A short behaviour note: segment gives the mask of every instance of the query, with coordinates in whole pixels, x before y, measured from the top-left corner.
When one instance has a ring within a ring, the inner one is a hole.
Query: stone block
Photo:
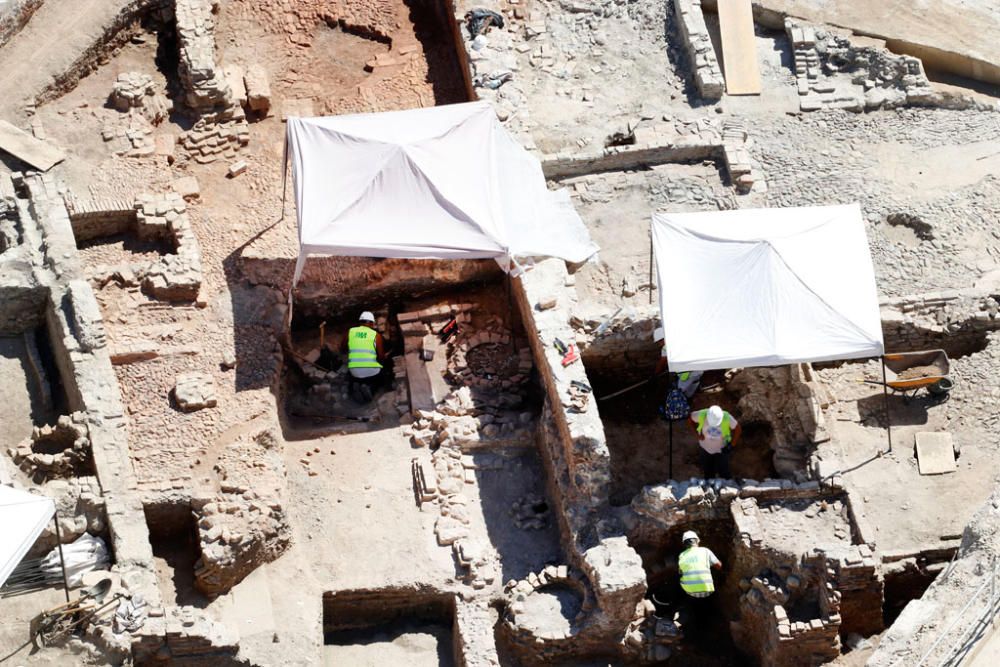
[[[249,67],[244,77],[245,88],[247,93],[247,103],[251,110],[266,115],[271,106],[271,92],[268,75],[262,66],[258,64],[254,64]]]
[[[194,411],[208,407],[213,407],[217,405],[217,399],[215,393],[214,380],[209,374],[198,372],[192,372],[178,375],[175,382],[174,397],[180,409],[186,411]]]
[[[234,178],[246,172],[248,166],[246,160],[241,160],[232,164],[231,164],[227,171],[227,176],[230,178]]]
[[[200,198],[200,188],[196,177],[192,176],[186,176],[173,181],[171,185],[172,189],[183,197],[187,201]]]

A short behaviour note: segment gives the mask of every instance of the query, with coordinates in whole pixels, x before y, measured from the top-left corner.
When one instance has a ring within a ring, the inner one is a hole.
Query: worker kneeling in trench
[[[367,403],[372,400],[377,390],[384,384],[388,376],[384,363],[386,359],[383,336],[375,330],[375,319],[373,313],[366,311],[360,314],[358,326],[350,328],[341,346],[341,352],[348,355],[349,390],[353,399],[360,403]]]

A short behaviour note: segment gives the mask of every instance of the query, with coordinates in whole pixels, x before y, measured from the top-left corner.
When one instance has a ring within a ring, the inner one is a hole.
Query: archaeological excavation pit
[[[647,598],[656,608],[649,623],[654,627],[657,644],[667,648],[678,660],[683,659],[686,664],[736,664],[745,659],[734,645],[730,630],[730,621],[735,619],[731,582],[723,575],[733,564],[734,524],[725,512],[720,512],[718,516],[689,522],[671,529],[633,537],[630,541],[641,557],[647,574]],[[693,529],[700,537],[700,545],[709,548],[723,564],[723,570],[715,573],[716,593],[697,609],[681,588],[677,557],[683,549],[682,534]]]
[[[511,307],[503,281],[464,284],[463,289],[439,289],[435,295],[408,301],[394,300],[372,309],[376,318],[376,329],[382,334],[386,358],[382,381],[370,403],[364,403],[353,393],[342,344],[348,330],[356,324],[360,308],[345,309],[332,303],[309,303],[295,311],[285,358],[282,394],[288,423],[305,426],[341,421],[391,421],[415,411],[431,412],[449,396],[467,408],[490,412],[491,418],[480,419],[481,438],[501,440],[529,423],[540,406],[541,395],[533,374],[533,363],[518,312]]]
[[[586,347],[582,359],[593,387],[611,456],[612,504],[626,505],[644,486],[670,480],[702,476],[696,436],[686,420],[677,420],[672,423],[673,454],[670,458],[671,426],[659,413],[670,386],[668,376],[652,378],[660,352],[651,341],[637,340],[643,334],[627,332],[619,336],[620,348],[614,342]],[[799,398],[793,387],[802,382],[798,367],[788,367],[711,371],[704,373],[698,391],[691,400],[691,410],[700,410],[716,403],[736,417],[742,428],[742,438],[734,448],[731,460],[731,471],[734,478],[763,479],[779,476],[793,478],[804,476],[808,438],[806,425],[777,417],[796,407]],[[632,385],[645,382],[639,386],[605,400],[600,399]]]
[[[3,408],[2,421],[6,427],[0,430],[0,446],[5,453],[26,448],[20,455],[35,454],[51,455],[66,449],[61,434],[42,433],[42,429],[51,431],[59,416],[67,414],[68,404],[65,390],[46,326],[39,306],[38,310],[31,308],[31,316],[18,320],[19,324],[37,324],[21,331],[0,332],[0,374],[4,379],[0,391]],[[25,294],[21,299],[13,298],[6,302],[11,308],[25,302],[29,303],[36,298]],[[38,300],[44,299],[44,295],[38,294]],[[73,437],[68,444],[72,448]]]
[[[165,499],[158,502],[144,503],[144,510],[155,567],[157,582],[164,600],[170,600],[173,604],[203,607],[207,604],[207,599],[196,587],[195,573],[200,554],[197,523],[190,504],[172,499]]]
[[[722,562],[722,569],[715,572],[716,591],[711,600],[719,625],[710,634],[713,645],[726,646],[737,664],[804,664],[827,661],[839,656],[846,638],[868,637],[883,630],[883,600],[887,598],[880,560],[861,536],[847,495],[820,492],[815,486],[786,483],[761,487],[720,484],[706,486],[695,480],[647,489],[632,506],[639,511],[639,520],[630,528],[629,541],[641,556],[647,574],[648,598],[654,604],[657,623],[667,623],[655,636],[672,638],[657,640],[679,656],[688,654],[693,661],[703,648],[699,632],[685,632],[683,608],[689,600],[679,586],[677,560],[684,531],[693,529]],[[638,628],[648,634],[649,627]]]
[[[323,594],[323,640],[324,665],[409,665],[413,667],[453,667],[456,663],[454,633],[455,613],[453,600],[450,596],[410,590],[350,591]]]

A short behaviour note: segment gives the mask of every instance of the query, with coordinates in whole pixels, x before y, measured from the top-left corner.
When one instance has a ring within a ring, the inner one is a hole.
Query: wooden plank
[[[427,366],[421,359],[418,352],[407,352],[405,356],[406,373],[409,390],[411,410],[433,411],[436,405],[433,394],[433,390]]]
[[[923,432],[915,434],[916,452],[920,475],[940,474],[954,472],[957,467],[955,459],[952,437],[950,433]]]
[[[751,0],[717,0],[721,35],[723,63],[727,94],[732,95],[759,95],[761,91],[761,82],[757,55],[751,4]]]
[[[39,170],[46,171],[66,158],[65,153],[46,142],[39,140],[5,121],[0,120],[0,150],[8,153]]]

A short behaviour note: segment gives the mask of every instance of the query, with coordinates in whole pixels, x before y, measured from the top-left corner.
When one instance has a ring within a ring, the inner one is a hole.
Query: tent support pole
[[[66,602],[70,601],[69,589],[62,544],[61,531],[58,521],[58,512],[54,510],[53,518],[57,540],[57,544],[60,560],[60,564],[64,586],[64,590]]]
[[[515,338],[514,333],[514,319],[513,315],[514,311],[513,307],[512,286],[512,279],[509,271],[508,270],[506,285],[508,308],[508,312],[509,324],[511,332],[511,350],[512,354],[516,352]]]
[[[279,217],[279,221],[284,219],[286,203],[287,184],[288,176],[288,144],[287,133],[286,136],[283,150],[282,171],[282,180],[283,182],[282,193],[281,212]]]
[[[883,383],[884,404],[886,424],[888,444],[888,452],[892,453],[891,425],[890,418],[887,375],[884,354],[881,358],[882,367]]]
[[[654,264],[653,241],[650,227],[649,264],[649,277],[648,281],[649,297],[649,304],[653,304],[653,291],[654,287],[653,283],[654,277]]]

